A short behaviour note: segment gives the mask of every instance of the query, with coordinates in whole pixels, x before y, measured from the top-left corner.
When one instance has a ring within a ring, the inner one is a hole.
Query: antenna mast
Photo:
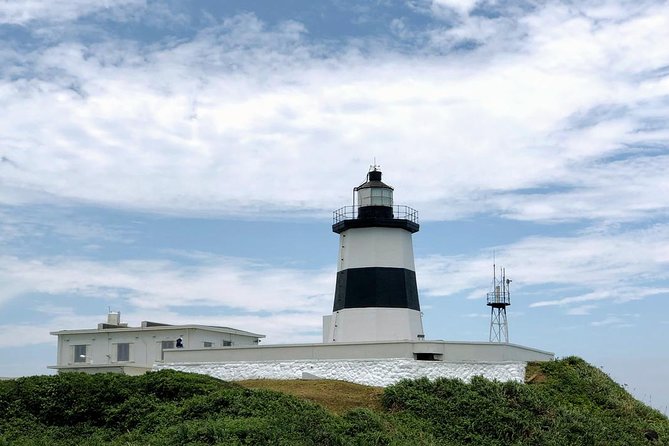
[[[506,307],[510,305],[510,292],[509,287],[511,280],[506,278],[505,268],[500,267],[500,277],[498,281],[496,274],[496,266],[493,262],[493,287],[492,292],[487,293],[487,306],[491,306],[491,315],[489,337],[489,342],[505,343],[509,343],[508,328],[508,323],[506,311]]]

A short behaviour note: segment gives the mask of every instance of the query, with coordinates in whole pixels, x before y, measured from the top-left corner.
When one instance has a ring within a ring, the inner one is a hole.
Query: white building
[[[50,333],[58,337],[57,365],[48,367],[60,372],[73,371],[92,373],[105,372],[115,372],[136,375],[152,369],[154,365],[163,363],[165,351],[177,348],[177,340],[181,338],[183,349],[193,350],[228,347],[246,347],[257,346],[263,335],[226,327],[195,325],[174,325],[145,321],[138,327],[132,327],[120,322],[120,312],[110,312],[106,323],[100,323],[97,328],[90,329],[62,330]]]

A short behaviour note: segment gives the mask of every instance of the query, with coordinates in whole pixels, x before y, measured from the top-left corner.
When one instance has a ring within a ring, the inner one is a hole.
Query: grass
[[[383,388],[366,386],[343,381],[329,380],[283,380],[262,379],[258,380],[249,380],[237,382],[242,386],[251,389],[266,389],[283,393],[316,403],[333,413],[341,415],[355,408],[363,408],[378,411],[382,410],[381,399]]]

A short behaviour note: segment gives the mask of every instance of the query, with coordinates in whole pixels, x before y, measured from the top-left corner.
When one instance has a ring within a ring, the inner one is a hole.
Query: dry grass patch
[[[535,362],[529,362],[526,367],[525,379],[525,383],[530,384],[539,384],[545,382],[547,379],[546,375],[543,372],[539,363]]]
[[[342,414],[354,408],[366,408],[374,410],[381,410],[380,397],[384,389],[380,387],[374,387],[361,385],[343,381],[329,380],[281,380],[261,379],[255,380],[237,381],[238,384],[251,389],[267,389],[277,391],[314,402],[337,414]]]

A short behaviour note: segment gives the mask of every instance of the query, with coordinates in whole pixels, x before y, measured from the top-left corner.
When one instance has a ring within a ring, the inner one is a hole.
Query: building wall
[[[328,316],[324,319],[323,336],[323,342],[346,342],[388,340],[417,340],[418,334],[423,334],[422,319],[420,311],[403,308],[352,308],[339,310]]]
[[[188,364],[168,363],[157,365],[155,369],[172,369],[187,372],[204,374],[228,381],[252,379],[334,379],[372,386],[387,386],[406,378],[413,379],[423,377],[434,379],[439,377],[461,379],[468,382],[473,376],[482,376],[491,380],[524,382],[526,362],[480,363],[454,363],[435,361],[418,361],[401,358],[393,359],[361,360],[310,360],[212,363]]]
[[[372,228],[358,228],[345,231],[340,234],[340,242],[338,264],[338,271],[351,268],[380,267],[405,268],[415,272],[414,257],[412,243],[412,234],[405,230],[393,228],[370,227]]]
[[[435,359],[447,362],[500,362],[515,361],[520,362],[553,360],[554,355],[549,352],[513,344],[487,343],[481,342],[411,341],[389,342],[332,343],[322,344],[289,344],[242,347],[189,350],[171,350],[165,352],[165,363],[206,363],[240,361],[264,361],[323,360],[377,359],[394,358],[414,359],[420,355],[431,355]]]
[[[206,342],[212,342],[212,348],[222,347],[228,344],[249,346],[254,345],[257,338],[195,328],[161,327],[157,329],[131,329],[103,330],[92,333],[70,333],[58,335],[58,348],[57,367],[84,367],[88,370],[95,366],[128,366],[144,368],[151,368],[156,361],[162,361],[163,354],[162,341],[176,342],[178,336],[183,338],[185,348],[204,348]],[[117,354],[117,346],[120,342],[130,344],[129,353],[129,361],[118,361]],[[86,355],[83,362],[75,362],[75,345],[86,345]]]
[[[370,227],[348,229],[340,234],[337,281],[332,315],[323,319],[323,342],[354,342],[396,340],[417,340],[423,336],[423,330],[417,291],[411,232],[400,228]]]
[[[405,378],[413,379],[421,377],[434,378],[457,378],[467,381],[476,374],[492,380],[524,382],[526,362],[533,361],[548,361],[554,359],[553,353],[518,345],[480,342],[407,341],[403,342],[375,342],[273,345],[219,349],[177,350],[165,351],[165,363],[156,364],[155,369],[170,369],[210,375],[228,381],[251,379],[337,379],[371,386],[387,386]]]

